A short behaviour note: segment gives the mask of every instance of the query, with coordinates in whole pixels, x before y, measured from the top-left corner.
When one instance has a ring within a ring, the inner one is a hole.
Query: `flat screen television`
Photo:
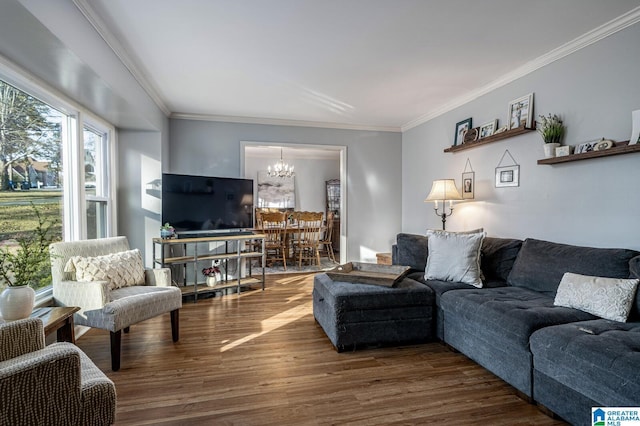
[[[164,173],[162,177],[162,223],[170,223],[179,235],[204,235],[216,233],[238,231],[253,227],[253,179],[213,177]]]

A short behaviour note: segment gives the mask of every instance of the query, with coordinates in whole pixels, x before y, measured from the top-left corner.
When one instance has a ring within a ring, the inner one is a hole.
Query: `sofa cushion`
[[[75,280],[82,282],[103,281],[108,281],[111,290],[126,286],[137,285],[143,285],[145,281],[144,267],[139,249],[137,249],[93,257],[74,256],[70,257],[65,267],[65,272],[75,272]]]
[[[499,280],[506,282],[513,265],[522,246],[523,241],[516,239],[510,239],[490,237],[485,237],[482,247],[481,254],[481,268],[486,281]]]
[[[629,278],[629,260],[640,254],[634,250],[622,249],[611,249],[582,247],[531,239],[526,239],[521,248],[508,278],[508,285],[522,287],[532,290],[541,292],[554,297],[561,279],[566,272],[571,272],[579,274],[612,278]]]
[[[575,308],[614,321],[626,322],[635,297],[639,279],[622,279],[594,277],[570,273],[566,273],[563,277],[560,284],[553,305]]]
[[[440,307],[446,313],[457,317],[459,321],[465,323],[467,329],[474,332],[479,338],[492,342],[501,347],[527,347],[529,338],[532,332],[540,328],[552,325],[585,320],[596,319],[593,315],[576,309],[554,306],[552,297],[520,287],[503,287],[499,288],[460,290],[447,291],[440,297]]]
[[[600,319],[548,327],[537,331],[531,336],[530,345],[533,356],[535,370],[576,391],[603,406],[640,406],[640,375],[637,370],[640,363],[640,323],[623,323]]]
[[[485,236],[485,232],[473,233],[453,233],[442,231],[435,231],[427,230],[429,254],[425,272],[425,280],[435,280],[455,282],[459,282],[477,287],[482,287],[480,263],[480,253],[483,240]]]
[[[428,251],[428,239],[426,236],[406,233],[398,233],[396,239],[397,243],[396,244],[395,257],[393,260],[393,264],[408,266],[415,270],[424,271],[426,266]]]
[[[630,275],[631,278],[640,278],[640,256],[636,256],[629,261]],[[629,317],[630,320],[640,320],[640,291],[636,291],[636,295],[634,304],[632,306],[631,311]]]

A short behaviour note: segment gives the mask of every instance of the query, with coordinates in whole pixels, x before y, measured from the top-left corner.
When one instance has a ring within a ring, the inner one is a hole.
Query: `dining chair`
[[[335,258],[335,254],[333,248],[332,238],[333,238],[334,219],[335,215],[332,211],[327,214],[326,225],[323,234],[320,239],[319,244],[319,249],[321,257],[325,256],[334,263],[338,263]]]
[[[281,261],[286,272],[286,263],[287,247],[286,243],[287,221],[287,217],[286,213],[280,212],[264,212],[261,214],[262,218],[262,226],[261,231],[265,236],[265,247],[267,262],[273,264],[273,261]]]
[[[323,212],[296,212],[294,215],[294,221],[296,221],[298,226],[298,231],[296,237],[293,241],[294,253],[298,262],[298,266],[302,267],[302,260],[315,261],[318,266],[320,265],[319,245],[322,226],[323,216]]]

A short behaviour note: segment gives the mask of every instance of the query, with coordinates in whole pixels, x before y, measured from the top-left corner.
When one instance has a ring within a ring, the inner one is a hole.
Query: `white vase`
[[[215,275],[211,276],[207,276],[206,281],[206,285],[209,287],[214,287],[217,285],[218,281],[217,276]]]
[[[551,158],[555,157],[555,151],[556,147],[558,147],[561,145],[558,143],[545,143],[544,146],[544,152],[545,158]]]
[[[0,313],[4,320],[16,320],[26,318],[30,316],[33,309],[35,298],[35,292],[31,287],[24,285],[26,286],[8,286],[0,295]]]

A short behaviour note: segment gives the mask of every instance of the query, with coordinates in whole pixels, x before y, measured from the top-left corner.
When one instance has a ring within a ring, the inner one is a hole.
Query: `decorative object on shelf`
[[[509,126],[505,125],[501,127],[500,127],[495,130],[494,135],[500,134],[507,131]]]
[[[479,128],[472,128],[464,132],[463,141],[463,143],[467,143],[476,141],[478,138],[479,132]]]
[[[474,199],[475,185],[475,173],[472,168],[469,158],[468,157],[462,175],[462,199]]]
[[[268,166],[267,173],[269,177],[290,178],[295,175],[294,170],[294,165],[289,166],[288,164],[283,161],[283,150],[281,147],[281,154],[280,159],[273,167],[273,171],[271,166]]]
[[[558,157],[567,156],[571,154],[571,148],[573,147],[567,146],[560,146],[555,148],[555,156]]]
[[[492,121],[491,121],[480,126],[479,131],[479,139],[482,139],[486,137],[491,136],[496,132],[498,120],[496,119]],[[506,130],[506,126],[505,129],[503,130]]]
[[[162,239],[174,238],[176,235],[174,227],[172,226],[167,222],[160,229],[160,234]]]
[[[26,237],[17,238],[17,245],[1,247],[0,252],[0,278],[7,286],[0,295],[0,313],[5,320],[15,320],[29,317],[34,306],[35,294],[32,286],[39,288],[51,283],[51,270],[49,245],[57,240],[52,233],[53,223],[47,223],[32,202],[31,206],[36,216],[38,224],[32,232]]]
[[[598,143],[602,141],[602,139],[596,139],[598,140],[594,140],[581,143],[580,144],[576,146],[574,153],[576,154],[580,154],[593,151],[595,147]]]
[[[593,149],[595,151],[603,151],[609,149],[614,146],[613,145],[613,141],[602,138],[599,142],[596,143]]]
[[[636,111],[632,111],[632,134],[629,143],[629,145],[633,145],[638,143],[639,141],[640,143],[640,110],[634,110]]]
[[[555,156],[556,148],[560,146],[565,133],[565,127],[560,117],[555,114],[549,114],[546,116],[540,115],[540,121],[537,122],[537,130],[543,138],[544,144],[544,152],[546,158],[551,158]]]
[[[521,127],[531,128],[533,121],[533,93],[529,94],[509,102],[508,115],[508,128],[509,130]]]
[[[201,271],[206,278],[206,285],[209,287],[215,287],[220,280],[221,276],[221,271],[219,267],[220,260],[212,260],[212,267],[205,268]]]
[[[468,130],[472,128],[472,119],[471,117],[457,123],[456,126],[454,138],[454,146],[461,145],[464,143],[464,138],[465,134]]]
[[[505,150],[501,159],[495,170],[495,187],[515,187],[519,186],[519,166],[509,151],[510,150]],[[505,158],[508,155],[511,160],[512,164],[510,165],[503,165]]]
[[[439,180],[434,180],[432,186],[431,190],[424,202],[434,201],[434,210],[435,214],[441,217],[443,230],[445,230],[446,222],[446,218],[453,214],[453,200],[462,200],[462,197],[457,189],[454,179],[441,179]],[[441,200],[442,202],[442,213],[438,213],[439,206],[437,202]],[[449,201],[449,213],[446,213],[446,201]]]

